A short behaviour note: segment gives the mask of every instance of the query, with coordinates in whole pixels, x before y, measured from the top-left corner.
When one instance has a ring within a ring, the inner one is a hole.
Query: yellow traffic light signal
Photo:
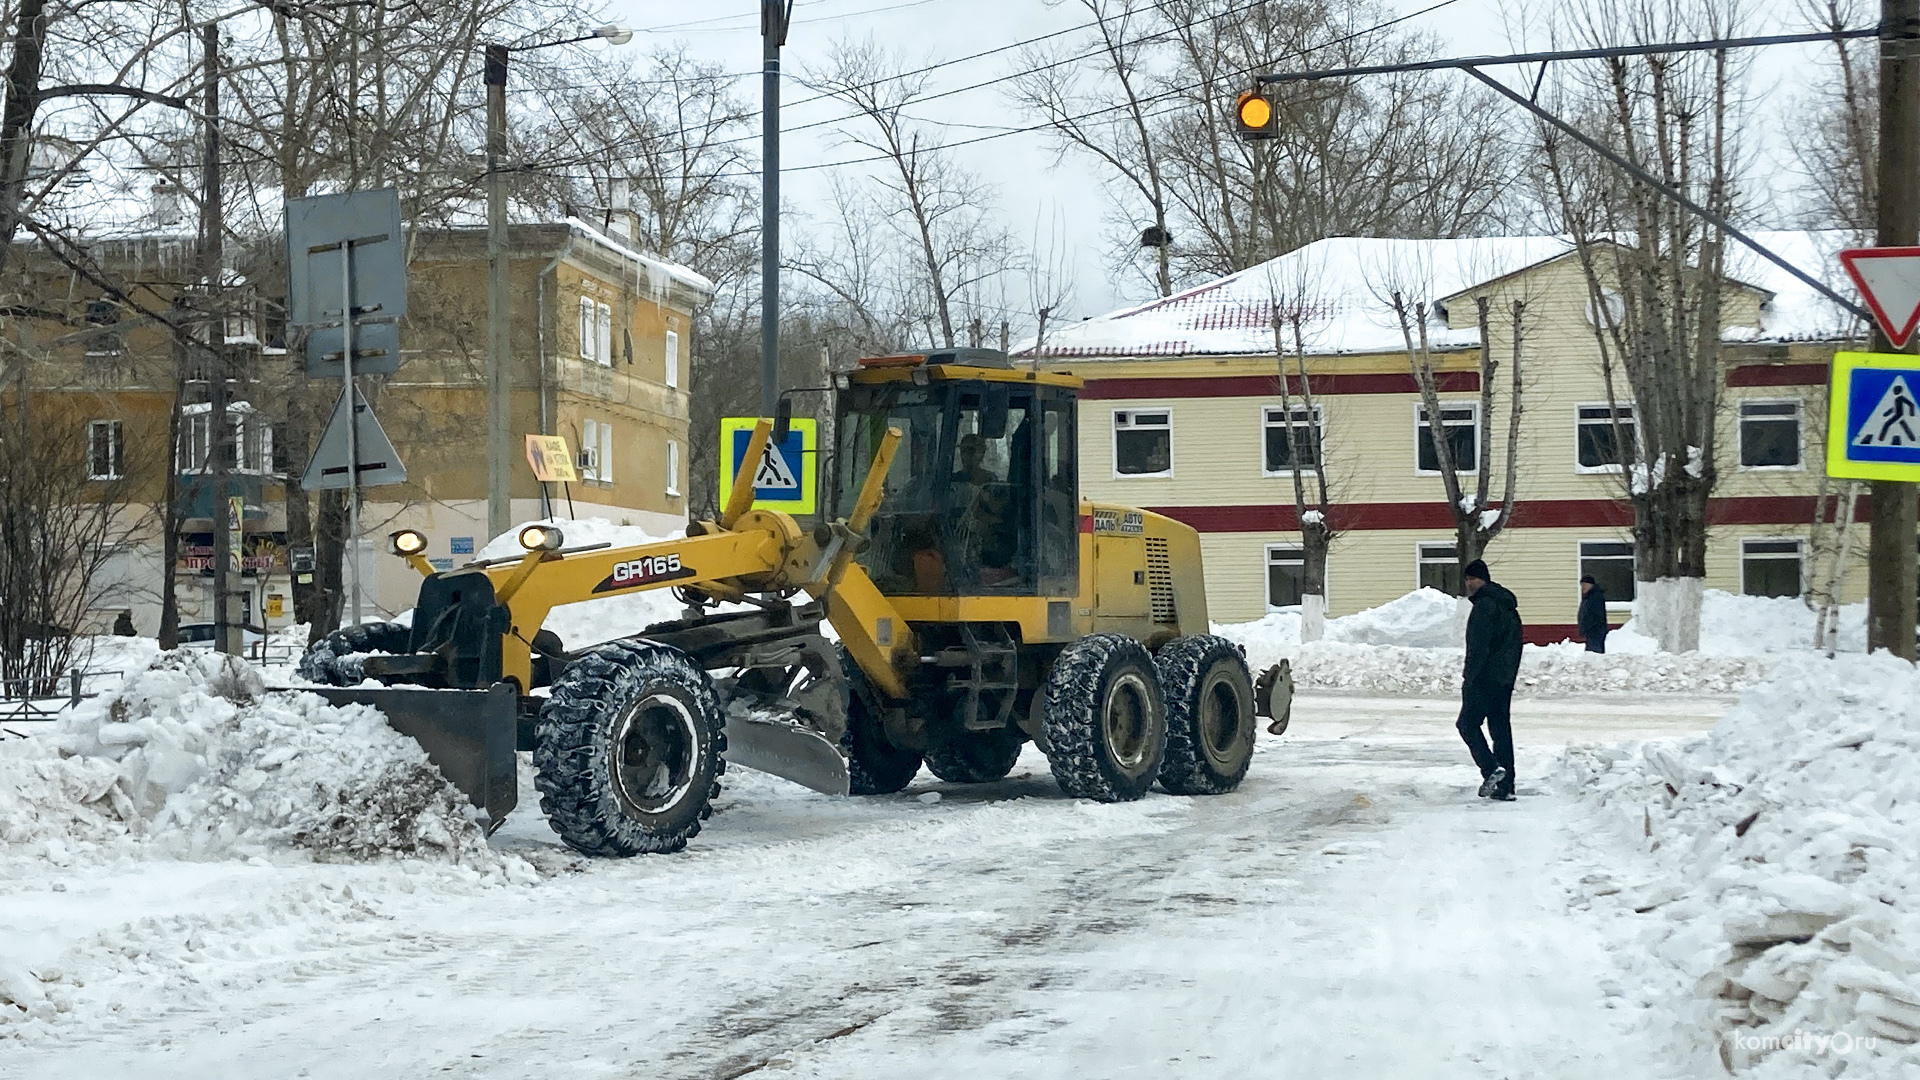
[[[1237,133],[1241,139],[1252,140],[1273,138],[1275,134],[1274,125],[1275,115],[1272,103],[1258,90],[1249,90],[1240,94],[1236,102],[1235,115]]]

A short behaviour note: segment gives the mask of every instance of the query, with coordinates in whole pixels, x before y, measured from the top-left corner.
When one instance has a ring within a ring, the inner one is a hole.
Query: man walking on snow
[[[1463,570],[1464,583],[1472,606],[1466,631],[1462,710],[1456,725],[1483,777],[1478,796],[1507,802],[1514,799],[1515,769],[1509,707],[1521,660],[1522,626],[1514,593],[1492,581],[1485,561],[1473,560]],[[1491,749],[1481,731],[1483,722],[1492,740]]]
[[[1592,575],[1583,575],[1580,580],[1581,597],[1577,613],[1577,626],[1587,652],[1604,654],[1606,638],[1609,631],[1606,594]]]

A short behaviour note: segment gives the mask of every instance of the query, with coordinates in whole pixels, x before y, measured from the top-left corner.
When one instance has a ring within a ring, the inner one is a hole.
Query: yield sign
[[[1920,247],[1880,247],[1845,250],[1839,256],[1842,266],[1864,296],[1881,329],[1896,348],[1903,347],[1920,323]]]

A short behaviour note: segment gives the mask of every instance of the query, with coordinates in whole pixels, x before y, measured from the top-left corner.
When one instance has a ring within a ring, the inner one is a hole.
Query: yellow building
[[[692,319],[714,286],[697,272],[632,248],[621,237],[571,219],[510,229],[512,434],[511,511],[516,522],[544,515],[602,517],[661,533],[684,527]],[[91,472],[134,516],[150,519],[140,541],[115,557],[93,605],[100,623],[127,609],[142,634],[157,628],[162,555],[157,522],[170,466],[192,492],[177,565],[182,623],[211,621],[211,487],[205,480],[209,428],[204,381],[189,382],[179,452],[167,454],[167,435],[177,363],[168,330],[103,298],[83,280],[49,270],[42,286],[67,319],[16,322],[11,331],[34,361],[27,376],[35,406],[54,423],[83,427]],[[408,482],[364,490],[359,556],[368,614],[390,614],[411,605],[418,577],[380,553],[386,532],[407,526],[427,533],[436,565],[463,563],[486,542],[486,241],[482,228],[454,228],[413,233],[408,316],[401,329],[401,365],[395,374],[359,380],[406,467]],[[305,472],[306,454],[288,443],[317,443],[324,408],[299,439],[288,438],[292,398],[335,400],[339,384],[306,384],[303,358],[279,316],[284,277],[270,238],[255,252],[231,251],[227,343],[245,355],[248,381],[233,392],[236,442],[229,493],[244,502],[244,572],[235,579],[250,625],[283,626],[293,619],[285,492]],[[176,235],[103,240],[91,253],[149,303],[164,303],[191,277],[192,241]],[[578,455],[582,483],[543,493],[519,447],[528,433],[562,434]]]
[[[1517,592],[1532,641],[1571,637],[1583,572],[1605,584],[1617,623],[1625,618],[1634,594],[1632,524],[1584,278],[1567,242],[1551,236],[1424,241],[1340,238],[1319,242],[1270,262],[1161,300],[1066,326],[1021,354],[1042,366],[1084,377],[1079,423],[1084,491],[1091,497],[1146,507],[1190,523],[1201,531],[1211,612],[1215,621],[1244,621],[1300,602],[1301,554],[1272,320],[1275,308],[1299,315],[1300,348],[1286,331],[1287,368],[1301,353],[1316,400],[1337,536],[1329,553],[1327,599],[1331,616],[1371,608],[1423,585],[1459,591],[1452,521],[1392,294],[1427,302],[1448,443],[1470,454],[1491,420],[1492,502],[1498,503],[1507,442],[1512,299],[1524,300],[1521,419],[1514,518],[1485,554],[1494,577]],[[1768,263],[1743,255],[1729,269],[1717,486],[1710,508],[1707,588],[1771,595],[1800,595],[1812,581],[1815,498],[1822,489],[1827,362],[1838,343],[1859,332],[1850,317]],[[1762,240],[1802,266],[1837,277],[1838,234],[1772,233]],[[1477,299],[1490,299],[1492,355],[1501,360],[1492,417],[1481,417]],[[1865,589],[1863,525],[1842,597],[1857,601]]]

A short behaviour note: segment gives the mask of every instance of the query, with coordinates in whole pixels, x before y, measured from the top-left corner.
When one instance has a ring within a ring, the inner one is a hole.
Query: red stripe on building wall
[[[1278,396],[1278,376],[1223,376],[1196,378],[1133,378],[1089,379],[1079,395],[1082,400],[1254,397]],[[1413,374],[1377,373],[1316,375],[1311,378],[1311,388],[1316,395],[1411,394],[1419,392]],[[1436,384],[1442,392],[1477,392],[1481,386],[1478,371],[1436,372]],[[1299,376],[1289,376],[1289,393],[1302,393]]]
[[[1527,644],[1542,645],[1554,644],[1564,641],[1576,641],[1580,640],[1577,624],[1523,624],[1523,639]]]
[[[1726,382],[1729,387],[1803,386],[1818,386],[1827,384],[1830,375],[1829,366],[1823,363],[1800,363],[1796,364],[1763,364],[1734,367],[1727,371]]]
[[[1337,532],[1399,529],[1451,531],[1455,522],[1445,502],[1337,504],[1331,508],[1331,525]],[[1608,499],[1532,501],[1518,505],[1509,528],[1627,528],[1633,525],[1633,509],[1626,503]],[[1160,506],[1146,508],[1183,522],[1204,533],[1257,532],[1288,532],[1297,529],[1292,505]],[[1710,499],[1708,511],[1709,525],[1810,525],[1815,513],[1814,496],[1753,496]],[[1856,519],[1863,519],[1871,510],[1864,495],[1856,509]]]

